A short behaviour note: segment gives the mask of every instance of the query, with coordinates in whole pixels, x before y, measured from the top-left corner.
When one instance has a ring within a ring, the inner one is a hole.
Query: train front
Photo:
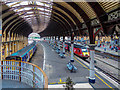
[[[86,48],[81,48],[82,54],[82,58],[83,58],[87,59],[90,55],[89,50]]]

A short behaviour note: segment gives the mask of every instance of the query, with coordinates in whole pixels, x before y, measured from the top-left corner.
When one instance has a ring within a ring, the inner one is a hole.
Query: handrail
[[[36,80],[38,80],[37,82],[39,82],[39,84],[43,84],[43,88],[48,88],[48,79],[45,73],[41,68],[34,64],[27,62],[22,61],[9,60],[5,60],[1,61],[1,72],[0,70],[1,74],[1,79],[6,79],[7,76],[7,79],[18,80],[21,82],[24,82],[24,75],[31,76],[30,78],[33,80],[29,82],[31,82],[34,84],[30,84],[33,88],[40,87],[40,85],[38,85],[34,82],[36,82]],[[12,72],[12,73],[15,72],[14,76],[13,74],[8,75],[6,75]],[[17,78],[18,79],[13,79],[13,77]],[[20,72],[18,73],[17,74],[16,76],[16,71],[17,72]],[[7,71],[8,73],[5,72]],[[41,78],[41,81],[39,81],[40,80]],[[26,81],[25,83],[27,83]]]

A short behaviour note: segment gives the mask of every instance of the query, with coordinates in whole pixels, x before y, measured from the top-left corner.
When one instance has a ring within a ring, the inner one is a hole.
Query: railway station
[[[100,89],[106,89],[119,90],[120,86],[120,5],[119,0],[17,0],[1,0],[0,3],[0,89],[24,89],[26,90],[32,88],[32,89],[51,90],[63,89],[64,90],[72,90],[89,89],[93,90]]]

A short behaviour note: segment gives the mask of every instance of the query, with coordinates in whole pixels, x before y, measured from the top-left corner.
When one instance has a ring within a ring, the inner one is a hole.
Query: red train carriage
[[[74,54],[75,54],[81,57],[82,58],[87,59],[90,55],[88,48],[86,48],[86,47],[74,44]],[[65,45],[65,49],[69,51],[70,51],[70,46],[71,48],[70,43],[66,43]]]

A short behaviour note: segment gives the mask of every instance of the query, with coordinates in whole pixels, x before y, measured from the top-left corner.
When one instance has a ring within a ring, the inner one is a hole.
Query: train
[[[86,59],[90,57],[90,53],[88,48],[85,47],[80,45],[74,44],[74,49],[73,47],[74,54],[75,54],[80,57],[84,59]],[[71,45],[70,43],[65,43],[65,49],[66,51],[70,51]]]
[[[16,52],[10,55],[5,58],[7,60],[12,60],[23,61],[28,62],[34,54],[37,49],[37,45],[36,41],[33,41],[31,44],[25,47],[20,50],[19,50]]]

